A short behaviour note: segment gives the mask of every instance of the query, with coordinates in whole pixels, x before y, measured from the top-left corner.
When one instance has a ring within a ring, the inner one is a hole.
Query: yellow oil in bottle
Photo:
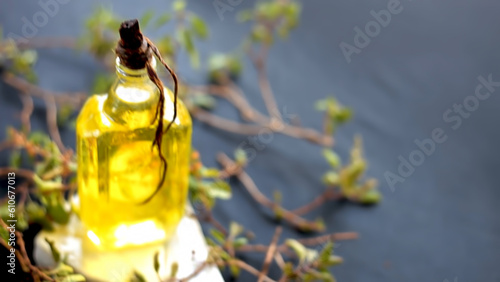
[[[79,215],[87,230],[87,236],[97,246],[108,249],[144,244],[166,240],[172,235],[184,212],[188,189],[189,161],[192,125],[188,111],[181,101],[177,101],[177,117],[169,130],[162,137],[162,154],[166,158],[168,166],[165,180],[160,190],[155,194],[161,179],[162,167],[157,148],[152,146],[157,124],[154,120],[159,96],[158,88],[149,80],[146,69],[133,70],[124,67],[117,58],[117,80],[107,94],[93,96],[87,101],[77,119],[78,189],[80,201]],[[174,108],[173,93],[167,89],[163,120],[166,126],[172,120]]]

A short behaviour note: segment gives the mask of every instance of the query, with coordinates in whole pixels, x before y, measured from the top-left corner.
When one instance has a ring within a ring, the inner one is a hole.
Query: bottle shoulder
[[[109,119],[105,116],[102,110],[104,102],[106,99],[107,94],[102,94],[98,95],[94,95],[90,96],[84,104],[77,118],[76,128],[77,134],[81,134],[85,133],[86,136],[90,132],[95,132],[92,134],[96,135],[105,130],[106,125],[109,125],[110,123]]]
[[[179,97],[177,100],[177,116],[174,124],[186,126],[192,126],[192,120],[189,112],[187,108],[183,102]],[[166,100],[163,117],[165,122],[169,122],[172,120],[174,113],[174,97],[173,92],[169,89],[165,87]]]
[[[77,134],[82,135],[86,135],[90,134],[95,135],[99,135],[104,132],[111,131],[121,131],[134,130],[144,128],[153,128],[157,125],[150,123],[143,124],[139,126],[133,123],[123,123],[119,122],[111,116],[106,113],[104,109],[104,105],[109,97],[108,94],[94,94],[87,99],[78,116],[77,121]],[[192,127],[192,122],[191,117],[187,108],[180,98],[177,102],[177,115],[174,123],[172,124],[172,128],[181,127]],[[164,113],[163,117],[165,126],[172,120],[174,113],[173,95],[172,91],[166,88],[166,100],[164,108]],[[128,116],[132,117],[128,111],[125,120]]]

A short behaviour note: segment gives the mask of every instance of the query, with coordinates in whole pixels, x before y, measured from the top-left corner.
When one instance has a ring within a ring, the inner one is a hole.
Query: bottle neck
[[[138,69],[131,69],[121,64],[119,57],[116,60],[116,70],[117,78],[110,90],[103,109],[106,114],[114,121],[121,124],[133,127],[142,127],[151,125],[155,119],[156,108],[159,98],[159,92],[155,84],[149,78],[148,73],[146,68]],[[151,58],[153,67],[157,66],[154,58]]]
[[[118,79],[122,81],[124,83],[141,83],[150,82],[149,76],[146,68],[136,69],[131,69],[122,64],[120,59],[118,56],[116,59],[116,72]],[[151,57],[151,61],[154,69],[156,70],[156,59]]]

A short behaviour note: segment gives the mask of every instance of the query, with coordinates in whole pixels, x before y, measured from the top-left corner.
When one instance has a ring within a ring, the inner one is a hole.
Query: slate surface
[[[500,165],[498,147],[500,139],[497,121],[500,117],[498,90],[482,101],[472,98],[479,83],[478,76],[500,82],[500,31],[500,2],[491,0],[395,1],[364,1],[305,1],[301,24],[287,42],[278,42],[269,55],[269,75],[279,104],[287,108],[285,112],[300,115],[303,125],[320,128],[320,117],[313,109],[313,101],[334,93],[340,101],[354,109],[355,119],[337,133],[336,148],[342,156],[347,156],[354,134],[359,133],[364,136],[367,157],[370,162],[369,175],[379,178],[385,199],[378,207],[365,208],[350,204],[331,204],[311,216],[323,216],[331,231],[358,231],[361,235],[360,240],[340,243],[336,252],[345,258],[345,263],[333,270],[339,281],[500,281],[500,230],[499,209],[500,191],[495,181]],[[327,167],[317,146],[275,134],[271,141],[259,150],[248,171],[265,193],[271,195],[276,188],[284,190],[286,206],[295,208],[322,191],[320,177]],[[43,87],[64,91],[85,90],[90,88],[94,74],[100,70],[97,63],[87,55],[79,55],[67,50],[42,50],[36,67]],[[212,31],[211,40],[200,45],[203,57],[212,52],[232,50],[248,30],[248,25],[236,25],[235,16],[237,12],[252,5],[254,1],[244,0],[232,10],[224,12],[222,21],[211,1],[191,1],[190,7],[206,19]],[[274,224],[264,211],[258,208],[238,184],[234,182],[234,200],[219,204],[215,213],[225,223],[231,218],[255,231],[258,242],[266,243],[271,240]],[[101,1],[69,1],[38,30],[36,36],[70,36],[82,33],[84,20]],[[193,145],[199,149],[208,165],[215,164],[213,156],[218,150],[228,153],[249,138],[212,129],[196,122]],[[403,182],[397,182],[393,190],[383,176],[388,171],[398,174],[399,156],[419,162],[415,140],[430,138],[437,127],[446,137]],[[30,19],[41,9],[37,1],[1,0],[0,5],[0,23],[7,32],[22,34],[23,17]],[[19,125],[18,113],[21,105],[13,90],[0,82],[0,129],[9,124]],[[114,11],[125,17],[137,17],[149,7],[167,8],[171,1],[128,1],[114,1]],[[368,24],[375,36],[347,60],[339,47],[342,42],[354,45],[355,27],[363,29]],[[247,65],[245,74],[239,82],[251,101],[261,110],[266,110],[258,94],[254,70]],[[187,58],[181,57],[179,72],[190,82],[204,83],[203,71],[190,71]],[[371,22],[374,18],[371,12],[389,8],[394,12],[389,23],[377,30]],[[216,112],[226,117],[236,117],[237,113],[228,105],[221,102]],[[44,129],[43,106],[38,104],[33,126]],[[66,144],[75,144],[74,132],[62,130]],[[468,102],[461,117],[452,107]],[[7,155],[0,151],[0,166],[7,165]],[[296,236],[295,231],[286,228],[284,236]],[[248,261],[260,263],[258,257],[248,257]],[[488,88],[484,87],[478,91],[484,97]],[[250,276],[243,276],[241,281],[254,281]],[[0,137],[5,138],[4,130],[0,130]],[[274,268],[270,276],[277,276]]]

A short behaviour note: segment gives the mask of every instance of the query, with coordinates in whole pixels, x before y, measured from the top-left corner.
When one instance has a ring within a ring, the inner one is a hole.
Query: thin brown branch
[[[279,251],[277,251],[274,258],[275,261],[282,271],[283,269],[284,271],[285,265],[286,264],[284,259],[282,255]]]
[[[259,276],[260,272],[256,269],[250,265],[240,260],[235,259],[227,261],[227,264],[232,265],[234,265],[244,270],[257,277]],[[267,282],[276,282],[276,281],[268,277],[269,276],[264,276],[262,281]]]
[[[35,174],[33,171],[26,169],[15,168],[9,167],[0,167],[0,176],[5,175],[6,175],[9,173],[15,173],[15,174],[27,179],[32,180]]]
[[[274,235],[270,244],[267,252],[265,258],[262,269],[258,277],[258,282],[263,282],[264,278],[267,274],[269,270],[270,265],[272,261],[275,256],[277,249],[277,243],[281,234],[282,230],[282,226],[278,226],[275,231]]]
[[[69,104],[75,106],[80,106],[86,98],[88,96],[82,92],[69,93],[71,92],[62,92],[58,93],[54,92],[44,89],[25,80],[10,73],[6,73],[1,76],[4,82],[12,87],[17,89],[22,92],[39,98],[44,98],[49,96],[53,96],[56,102],[60,104]]]
[[[272,120],[276,119],[281,122],[282,121],[282,117],[280,112],[277,106],[272,89],[271,88],[270,83],[267,77],[266,73],[264,69],[260,69],[258,79],[259,80],[259,84],[264,101],[267,109]]]
[[[339,232],[341,233],[336,233],[328,234],[316,237],[304,239],[298,239],[299,242],[305,245],[316,245],[323,244],[330,241],[349,240],[353,240],[358,238],[359,237],[358,233],[354,232]]]
[[[194,108],[191,113],[194,117],[201,121],[210,125],[213,127],[223,130],[235,133],[245,135],[256,135],[262,132],[264,127],[256,125],[244,124],[240,123],[230,120],[219,117],[208,112],[200,108]]]
[[[207,208],[203,205],[202,206],[202,207],[198,209],[197,218],[200,220],[207,222],[211,224],[218,230],[225,235],[229,234],[228,233],[226,229],[218,220],[216,220],[212,213],[212,211]]]
[[[293,210],[291,211],[298,215],[303,215],[308,213],[324,204],[326,202],[332,200],[336,200],[342,198],[342,196],[340,193],[336,193],[336,191],[329,187],[325,189],[325,190],[321,195],[317,196],[314,200],[303,206]]]
[[[191,89],[204,92],[221,97],[229,101],[240,113],[243,119],[260,125],[260,127],[252,124],[242,124],[216,116],[205,111],[197,108],[192,111],[193,116],[203,122],[220,129],[243,135],[256,135],[263,132],[263,130],[269,130],[296,138],[305,140],[312,143],[328,147],[333,146],[333,137],[322,133],[316,130],[295,125],[287,124],[276,119],[271,119],[258,111],[251,106],[242,93],[242,92],[234,83],[226,85],[190,86]]]
[[[43,38],[34,38],[27,40],[17,40],[16,45],[20,48],[26,49],[29,48],[37,49],[50,48],[62,48],[75,49],[77,40],[75,38],[57,37],[45,37]]]
[[[184,278],[180,279],[179,282],[186,282],[194,278],[202,272],[209,264],[207,261],[205,261],[199,265],[195,270],[194,272]]]
[[[332,241],[353,240],[359,238],[358,233],[354,232],[339,232],[303,239],[296,239],[301,243],[306,246],[314,246],[323,244]],[[244,245],[236,249],[236,251],[241,252],[256,252],[263,253],[268,251],[269,246],[262,244],[252,244],[254,245],[247,244],[249,245]],[[289,247],[284,243],[277,247],[277,252],[285,254],[287,256],[292,256],[295,254],[289,251]]]
[[[4,150],[13,146],[13,142],[12,142],[9,140],[5,141],[4,141],[0,143],[0,151]]]
[[[21,112],[21,116],[20,116],[24,131],[26,132],[30,132],[31,130],[31,126],[30,119],[33,112],[34,108],[33,98],[28,95],[24,94],[20,96],[23,106],[23,108]]]
[[[243,169],[240,169],[235,171],[234,175],[236,176],[250,194],[254,200],[263,206],[267,207],[273,211],[278,212],[282,217],[285,220],[293,226],[301,230],[320,231],[324,230],[324,226],[315,222],[309,221],[285,209],[269,199],[261,192],[252,179]],[[223,153],[217,154],[217,159],[224,169],[229,170],[234,170],[237,166],[228,156]]]
[[[61,152],[64,152],[66,149],[62,141],[58,127],[57,120],[57,108],[54,96],[50,95],[50,96],[43,97],[46,105],[46,120],[48,127],[49,133],[51,137],[58,147]]]
[[[260,54],[256,55],[251,52],[248,53],[257,71],[258,75],[258,79],[260,91],[268,112],[270,116],[272,121],[282,122],[282,117],[277,105],[274,94],[271,87],[267,76],[266,65],[265,63],[267,58],[270,45],[266,44],[261,45]],[[274,25],[270,24],[267,28],[272,29]]]

